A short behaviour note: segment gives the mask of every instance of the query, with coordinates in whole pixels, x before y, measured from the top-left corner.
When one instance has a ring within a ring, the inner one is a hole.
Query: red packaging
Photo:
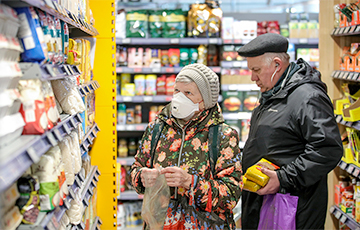
[[[44,101],[37,100],[33,100],[35,101],[27,102],[26,104],[22,103],[19,111],[22,115],[26,124],[25,123],[24,129],[22,134],[25,135],[25,134],[32,135],[43,134],[45,131],[48,124],[48,123],[45,110],[45,106]]]
[[[175,80],[176,76],[175,74],[171,75],[166,78],[166,95],[173,95],[174,89]]]
[[[166,93],[166,75],[162,75],[157,77],[156,86],[156,94],[159,95],[165,95]]]
[[[169,64],[172,67],[179,67],[180,59],[180,49],[179,49],[172,48],[168,50]]]

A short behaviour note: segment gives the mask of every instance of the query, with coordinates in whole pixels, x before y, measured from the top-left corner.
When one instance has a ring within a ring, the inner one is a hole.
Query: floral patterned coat
[[[177,166],[185,170],[192,175],[192,183],[189,190],[182,187],[175,189],[171,186],[170,191],[173,199],[176,189],[178,196],[185,196],[190,200],[195,201],[195,206],[202,210],[209,210],[209,207],[224,221],[229,229],[235,229],[232,210],[236,206],[241,194],[241,178],[242,174],[240,148],[239,147],[239,137],[236,130],[224,124],[222,131],[217,135],[221,135],[218,157],[215,167],[215,175],[212,175],[209,160],[209,147],[208,135],[210,126],[224,123],[224,121],[219,105],[204,111],[195,118],[187,123],[182,129],[170,115],[170,103],[161,112],[157,118],[165,122],[163,129],[156,147],[154,159],[154,166],[161,166],[164,168],[170,166]],[[150,167],[150,155],[152,134],[155,122],[151,122],[146,129],[135,157],[135,161],[131,168],[131,183],[139,194],[143,194],[145,190],[142,184],[140,175],[142,167]],[[173,224],[180,218],[172,216],[170,207],[165,222],[165,226]],[[187,223],[186,226],[191,226],[191,223]]]

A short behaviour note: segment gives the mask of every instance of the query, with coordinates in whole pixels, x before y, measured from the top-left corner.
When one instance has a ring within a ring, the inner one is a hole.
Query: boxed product
[[[171,48],[168,50],[169,64],[171,67],[179,67],[180,59],[180,49],[172,48]]]
[[[152,50],[150,48],[146,48],[144,52],[143,53],[143,60],[142,58],[143,63],[143,67],[150,67],[152,59]]]
[[[173,95],[174,89],[175,80],[176,76],[174,73],[173,75],[167,76],[166,79],[166,95]]]
[[[150,63],[149,67],[154,68],[161,68],[161,50],[159,49],[151,49],[151,56]]]
[[[222,20],[222,26],[221,24],[222,31],[221,36],[222,34],[222,39],[226,40],[229,39],[229,40],[234,38],[234,32],[233,34],[234,25],[233,27],[234,19],[233,17],[223,17]]]
[[[21,55],[22,61],[27,62],[36,62],[41,63],[45,61],[48,57],[48,52],[46,44],[45,45],[44,35],[39,22],[39,19],[33,7],[23,7],[19,8],[16,8],[17,13],[21,23],[20,28],[18,33],[18,37],[19,37],[23,46],[24,51]]]
[[[223,91],[222,94],[223,100],[223,104],[222,109],[223,107],[223,112],[238,112],[242,111],[242,102],[240,99],[242,96],[242,92],[240,91]]]
[[[129,48],[128,51],[128,67],[132,68],[141,67],[142,67],[143,63],[143,48],[139,47],[141,48]]]

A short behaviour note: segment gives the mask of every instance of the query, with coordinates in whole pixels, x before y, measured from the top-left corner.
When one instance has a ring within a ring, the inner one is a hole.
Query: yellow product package
[[[243,187],[242,189],[252,192],[255,192],[261,188],[261,186],[250,180],[248,180],[244,175],[243,177]]]
[[[263,168],[266,168],[272,170],[278,169],[279,167],[267,160],[263,158],[254,165],[248,168],[245,174],[245,177],[249,180],[253,181],[254,182],[262,187],[266,185],[269,179],[269,177],[261,172],[262,167]]]

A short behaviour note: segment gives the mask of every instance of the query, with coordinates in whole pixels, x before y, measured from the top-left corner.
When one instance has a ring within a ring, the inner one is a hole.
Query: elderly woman
[[[218,76],[207,66],[200,64],[191,64],[183,68],[177,76],[175,81],[173,99],[158,115],[156,121],[149,124],[142,138],[134,163],[131,168],[131,176],[132,184],[139,194],[143,194],[146,188],[153,186],[158,175],[164,174],[171,193],[171,199],[184,200],[190,204],[192,200],[197,211],[196,216],[188,218],[190,214],[186,212],[184,205],[169,205],[164,223],[164,229],[197,229],[201,227],[207,229],[220,225],[222,229],[235,229],[232,210],[236,205],[241,194],[240,184],[242,173],[238,134],[235,130],[225,124],[220,108],[217,102],[219,94],[219,83]],[[151,142],[154,138],[154,128],[156,123],[162,123],[159,138],[152,147]],[[209,212],[216,221],[205,218],[199,218]],[[209,153],[215,149],[216,158],[212,158]],[[151,166],[162,166],[161,172]],[[219,127],[217,132],[212,133],[212,127]],[[218,140],[216,147],[211,143]],[[150,149],[155,149],[153,154]]]

